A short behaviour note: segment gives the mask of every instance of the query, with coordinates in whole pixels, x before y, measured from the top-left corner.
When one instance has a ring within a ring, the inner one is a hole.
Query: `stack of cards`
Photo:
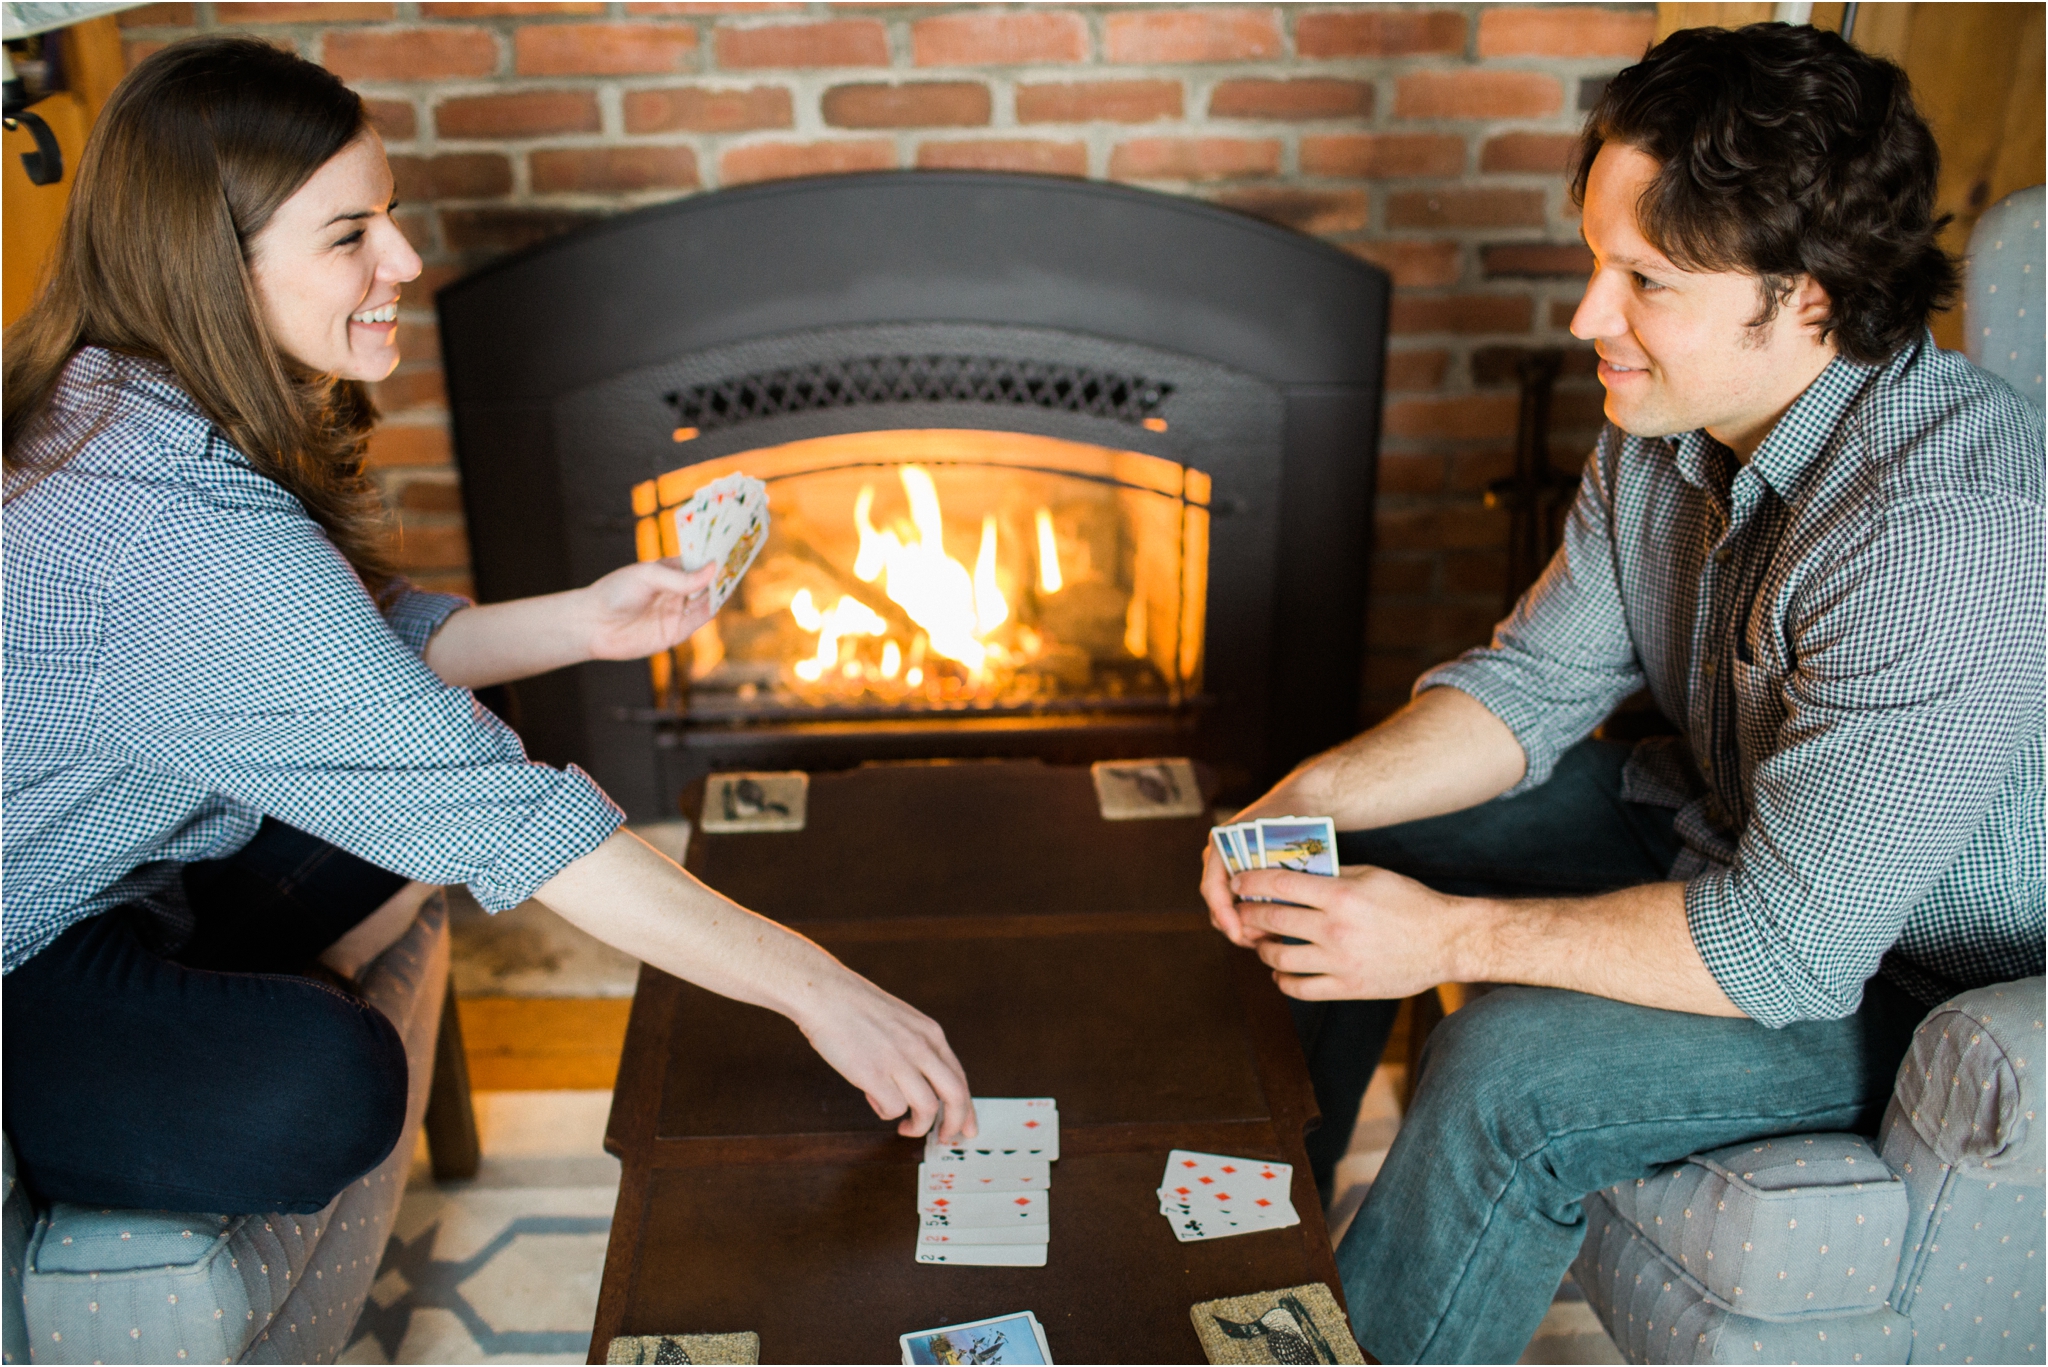
[[[953,1145],[940,1145],[935,1130],[927,1139],[925,1157],[918,1170],[919,1229],[916,1258],[919,1263],[997,1266],[1045,1266],[1048,1242],[1051,1163],[1058,1159],[1059,1122],[1053,1098],[974,1098],[978,1136]]]
[[[1300,1222],[1291,1200],[1292,1165],[1276,1162],[1178,1150],[1170,1154],[1158,1194],[1161,1213],[1168,1218],[1180,1242],[1202,1241],[1291,1226]]]
[[[898,1337],[903,1363],[917,1367],[942,1364],[1052,1364],[1043,1329],[1032,1312],[1028,1311],[931,1330],[919,1331]]]
[[[672,511],[680,559],[685,570],[694,572],[715,561],[722,565],[711,587],[712,610],[722,607],[765,544],[768,526],[768,493],[763,481],[738,473],[716,479],[698,489]]]
[[[1211,840],[1229,872],[1235,874],[1255,869],[1282,869],[1334,877],[1339,872],[1334,825],[1332,818],[1285,816],[1211,827]]]

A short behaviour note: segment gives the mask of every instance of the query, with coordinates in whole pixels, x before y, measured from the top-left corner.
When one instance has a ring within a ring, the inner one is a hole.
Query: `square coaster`
[[[713,774],[707,779],[701,826],[705,832],[717,834],[803,830],[806,824],[808,775],[802,771]]]
[[[1199,1303],[1189,1310],[1207,1359],[1211,1364],[1332,1363],[1361,1364],[1365,1361],[1346,1320],[1327,1286],[1321,1282]]]
[[[609,1364],[757,1364],[760,1360],[760,1338],[754,1331],[711,1334],[619,1336],[610,1340],[605,1361]]]
[[[1183,757],[1120,761],[1099,761],[1090,766],[1102,818],[1109,821],[1198,816],[1205,810],[1191,762]]]

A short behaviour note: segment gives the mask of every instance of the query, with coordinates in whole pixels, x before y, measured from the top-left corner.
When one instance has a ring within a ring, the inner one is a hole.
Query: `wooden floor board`
[[[477,1090],[610,1090],[615,1084],[631,1003],[629,998],[583,999],[517,997],[460,998],[458,1006],[472,1087]]]

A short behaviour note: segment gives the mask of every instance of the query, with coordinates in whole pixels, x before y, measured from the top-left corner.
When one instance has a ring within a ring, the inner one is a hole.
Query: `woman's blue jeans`
[[[1696,1152],[1761,1136],[1828,1130],[1874,1132],[1923,1005],[1873,979],[1857,1015],[1772,1030],[1751,1022],[1651,1009],[1567,991],[1512,986],[1487,993],[1437,1026],[1425,1050],[1414,1100],[1378,1178],[1337,1254],[1359,1343],[1382,1361],[1513,1362],[1537,1327],[1584,1237],[1584,1194],[1652,1171]],[[1664,879],[1677,850],[1669,812],[1623,802],[1618,790],[1625,747],[1591,741],[1569,753],[1550,782],[1530,793],[1453,815],[1339,838],[1344,863],[1379,863],[1447,891],[1471,895],[1575,895]],[[1371,1049],[1370,1021],[1392,1016],[1391,1003],[1336,1003],[1326,1013],[1298,1012],[1325,1116],[1353,1117],[1364,1088],[1356,1055],[1336,1066],[1344,1042]]]

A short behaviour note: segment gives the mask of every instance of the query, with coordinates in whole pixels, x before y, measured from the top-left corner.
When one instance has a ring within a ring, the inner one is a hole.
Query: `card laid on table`
[[[1039,1267],[1046,1266],[1048,1244],[1043,1242],[1025,1245],[957,1245],[942,1247],[919,1245],[916,1250],[916,1261],[921,1264],[944,1265]]]
[[[950,1146],[939,1143],[936,1126],[927,1138],[925,1162],[937,1164],[997,1159],[1036,1159],[1051,1162],[1058,1158],[1058,1112],[1053,1098],[978,1098],[973,1098],[979,1133]]]
[[[927,1222],[920,1226],[918,1242],[920,1247],[936,1247],[990,1245],[1021,1245],[1049,1243],[1049,1224],[957,1228]]]
[[[973,1163],[919,1163],[919,1193],[926,1194],[989,1192],[1044,1191],[1051,1188],[1051,1164],[1044,1159],[986,1159]]]
[[[918,1367],[941,1364],[1049,1364],[1053,1361],[1047,1348],[1044,1331],[1029,1311],[903,1335],[898,1339],[903,1363]]]
[[[1045,1225],[1049,1218],[1049,1194],[1042,1192],[973,1192],[922,1195],[918,1203],[918,1212],[923,1226],[975,1227]]]
[[[1169,1219],[1178,1240],[1189,1242],[1299,1224],[1299,1216],[1291,1201],[1292,1166],[1263,1160],[1176,1150],[1169,1157],[1158,1194],[1161,1213]]]
[[[722,565],[711,589],[714,610],[725,602],[764,545],[768,526],[768,492],[764,482],[737,472],[717,479],[699,488],[672,511],[680,556],[685,570],[695,571],[714,561]]]

